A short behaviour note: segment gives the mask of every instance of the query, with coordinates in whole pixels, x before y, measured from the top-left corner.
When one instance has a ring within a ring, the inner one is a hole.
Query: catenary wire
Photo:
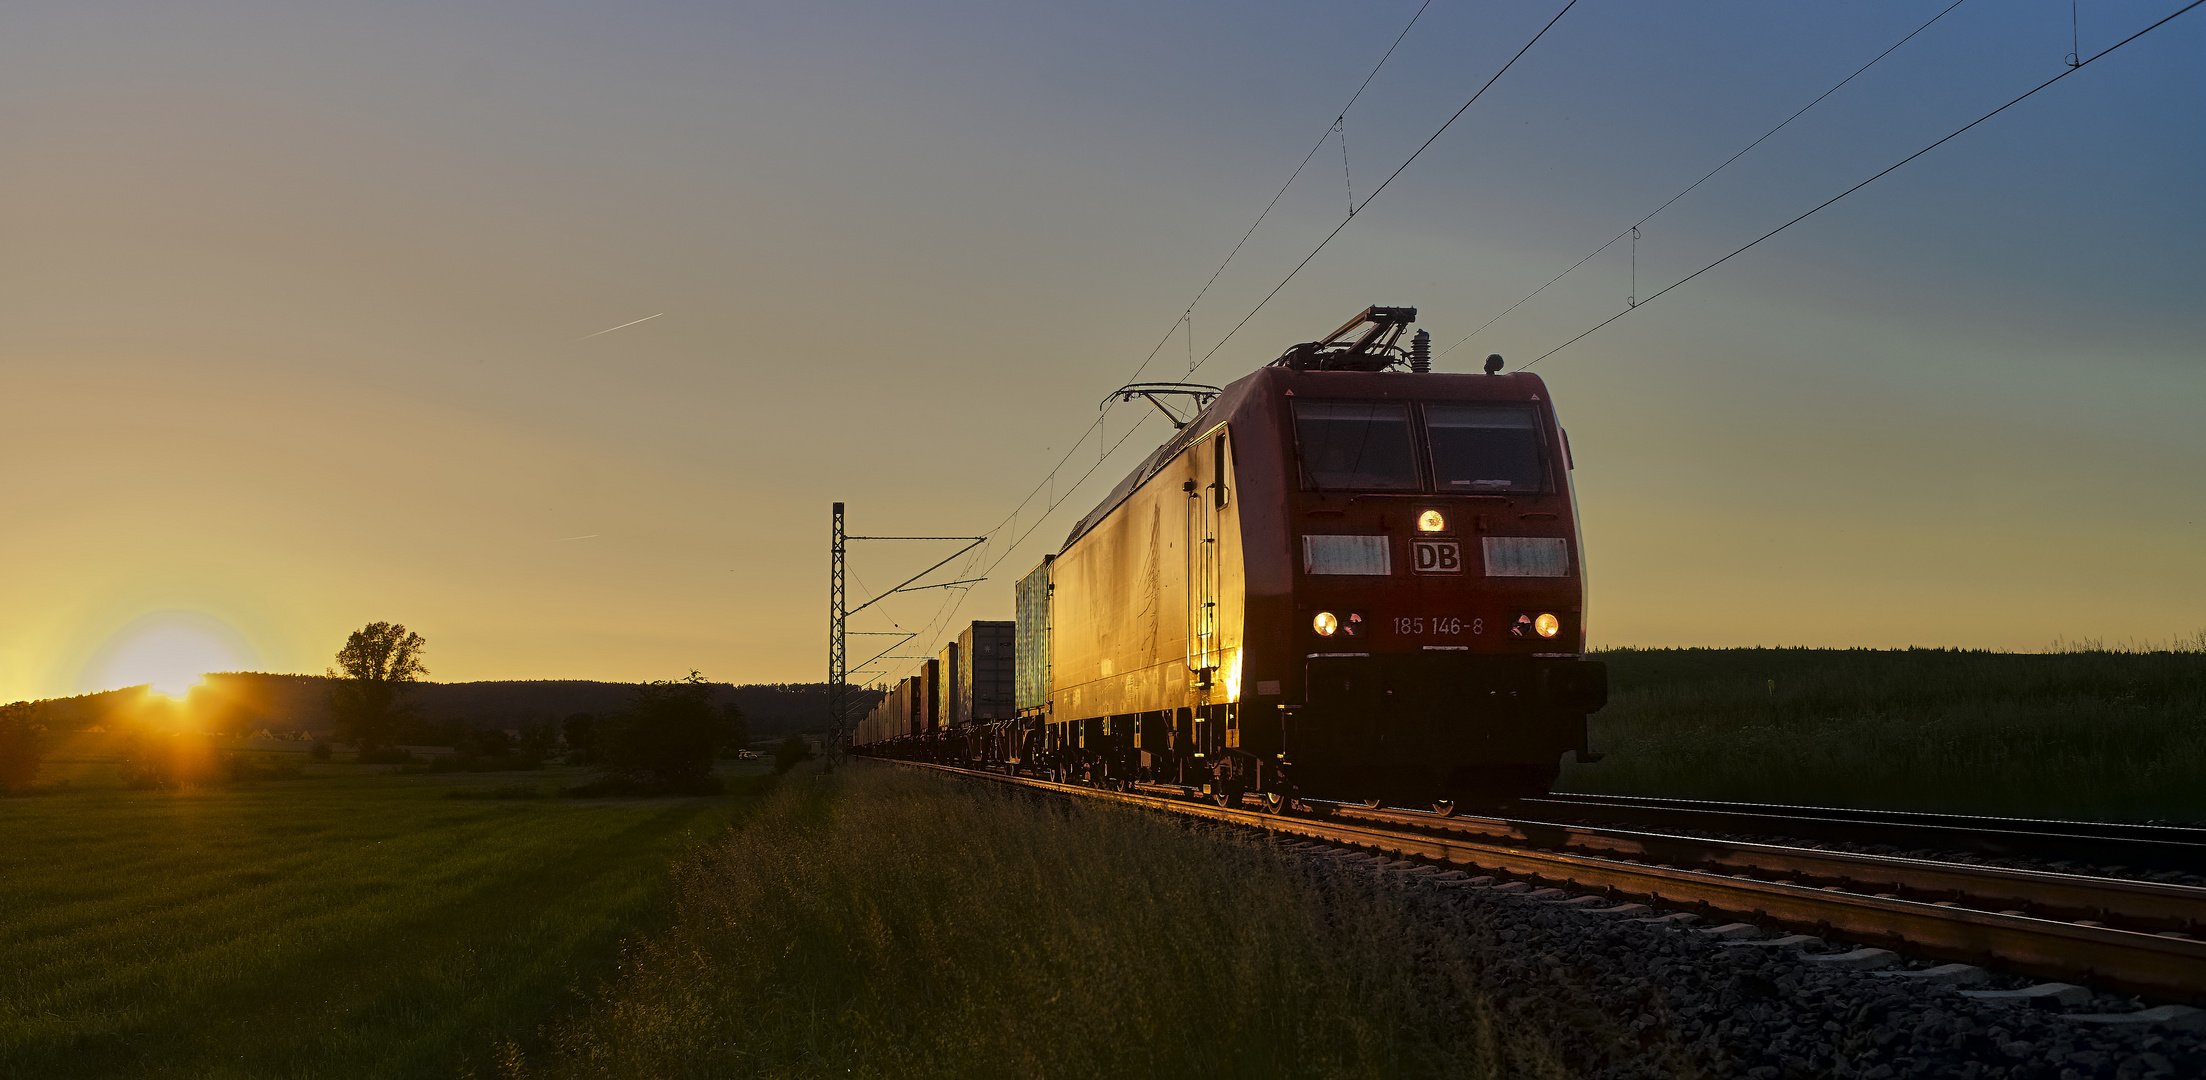
[[[1569,1],[1454,113],[1359,204],[1261,300],[1214,345],[1190,371],[1200,368],[1226,344],[1351,223],[1373,201],[1465,112],[1575,6],[1577,0]]]
[[[1450,353],[1596,257],[1712,178],[1862,74],[1966,1],[1955,0],[1914,30],[1699,178],[1618,234],[1560,273],[1435,355],[1436,360]]]
[[[1625,315],[1638,310],[1659,297],[1715,268],[1923,155],[1996,116],[2057,82],[2203,4],[2206,0],[2194,1],[2088,58],[2080,61],[2025,92],[1875,174],[1851,186],[1805,212],[1665,287],[1635,305],[1614,313],[1575,337],[1540,354],[1516,369],[1521,371],[1582,340]]]
[[[1136,381],[1184,323],[1192,336],[1191,313],[1276,206],[1318,151],[1322,150],[1330,137],[1430,6],[1431,0],[1424,1],[1359,85],[1280,188],[1222,262],[1213,272],[1149,355],[1122,381],[1122,385]],[[1060,474],[1089,435],[1098,429],[1107,415],[1107,409],[1088,426],[1061,458],[1008,515],[986,534],[993,537],[1011,525],[1038,494]],[[1142,424],[1138,423],[1131,429],[1082,474],[1081,480],[1068,487],[1066,496],[1050,499],[1042,514],[1024,531],[1015,531],[1017,538],[999,553],[983,572],[990,572],[1060,505]],[[981,548],[965,565],[968,574],[987,553],[992,544]],[[961,606],[966,590],[953,590],[959,594],[956,602]],[[1200,365],[1192,362],[1189,371]]]
[[[1567,0],[1563,7],[1505,63],[1461,106],[1429,136],[1364,199],[1350,209],[1349,214],[1262,299],[1189,369],[1189,374],[1203,366],[1226,344],[1321,252],[1373,201],[1455,123],[1474,104],[1566,15],[1576,4],[1578,0]],[[1013,551],[1046,520],[1050,512],[1063,502],[1119,448],[1143,423],[1138,422],[1101,455],[1095,465],[1091,465],[1074,484],[1069,486],[1065,497],[1053,500],[1026,530],[1018,534],[1011,544],[1005,545],[981,573],[989,572]],[[1072,451],[1067,454],[1044,478],[1045,483],[1054,478],[1070,458]],[[1030,502],[1033,496],[1032,491],[1006,519],[1006,523]],[[991,537],[1004,526],[1000,522],[996,529],[989,530]],[[1093,431],[1102,418],[1090,424],[1089,431]],[[1326,137],[1321,137],[1316,147],[1322,147]],[[1311,155],[1305,157],[1305,165],[1315,152],[1314,148]],[[1176,321],[1172,330],[1177,331],[1179,325]],[[1081,441],[1084,445],[1086,435],[1084,431]],[[1161,351],[1162,341],[1154,352]],[[1136,368],[1137,377],[1142,368]],[[1325,135],[1332,134],[1330,127]],[[1164,340],[1169,341],[1170,331]],[[1358,95],[1363,91],[1359,86]],[[1366,85],[1371,80],[1367,76]],[[1388,55],[1393,51],[1391,46]]]

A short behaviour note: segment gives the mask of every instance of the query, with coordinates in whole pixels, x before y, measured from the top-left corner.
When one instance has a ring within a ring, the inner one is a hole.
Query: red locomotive
[[[1175,784],[1234,806],[1249,792],[1276,809],[1302,798],[1432,805],[1444,811],[1547,791],[1566,752],[1589,761],[1585,717],[1606,701],[1605,667],[1584,659],[1584,579],[1567,443],[1542,380],[1528,373],[1500,374],[1496,356],[1483,375],[1430,374],[1426,333],[1398,345],[1415,309],[1372,307],[1322,341],[1302,344],[1226,388],[1141,383],[1118,393],[1151,398],[1179,430],[1073,528],[1064,546],[1017,585],[1015,718],[960,724],[913,716],[910,693],[900,694],[859,727],[859,751],[1036,771],[1115,787],[1134,782]],[[1184,421],[1159,398],[1187,394],[1196,412]]]

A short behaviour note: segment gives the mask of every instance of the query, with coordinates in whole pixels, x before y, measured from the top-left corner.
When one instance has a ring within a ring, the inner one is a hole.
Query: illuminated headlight
[[[1316,633],[1322,637],[1331,637],[1339,630],[1339,621],[1332,612],[1320,612],[1314,618],[1312,624]]]
[[[1417,519],[1417,529],[1422,532],[1434,533],[1443,531],[1447,528],[1445,519],[1439,511],[1429,509],[1422,512]]]
[[[1533,625],[1536,632],[1541,638],[1554,638],[1560,631],[1560,621],[1554,614],[1543,613],[1534,618]]]

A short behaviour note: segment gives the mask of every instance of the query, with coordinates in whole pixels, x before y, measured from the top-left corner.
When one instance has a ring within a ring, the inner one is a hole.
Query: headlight
[[[1422,512],[1417,519],[1417,527],[1419,531],[1431,533],[1444,531],[1446,527],[1445,519],[1439,511],[1429,509]]]
[[[1554,614],[1544,613],[1537,616],[1533,623],[1536,633],[1543,638],[1554,638],[1560,631],[1560,621]]]
[[[1333,636],[1339,628],[1339,621],[1332,612],[1320,612],[1314,618],[1312,624],[1316,633],[1323,637]]]

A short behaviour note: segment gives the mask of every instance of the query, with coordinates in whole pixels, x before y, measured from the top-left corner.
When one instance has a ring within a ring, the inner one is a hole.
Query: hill
[[[518,728],[557,723],[574,713],[614,714],[628,707],[635,684],[574,680],[513,680],[412,684],[400,699],[418,708],[424,721],[460,723],[472,728]],[[199,723],[223,731],[269,730],[327,735],[336,726],[327,706],[331,679],[322,676],[255,673],[210,673],[186,700],[184,707]],[[721,684],[713,684],[715,704],[732,703],[744,712],[755,740],[824,730],[827,684]],[[58,731],[120,726],[143,714],[146,688],[132,688],[35,702],[36,722]],[[879,699],[879,691],[852,688],[854,707],[867,710]]]

